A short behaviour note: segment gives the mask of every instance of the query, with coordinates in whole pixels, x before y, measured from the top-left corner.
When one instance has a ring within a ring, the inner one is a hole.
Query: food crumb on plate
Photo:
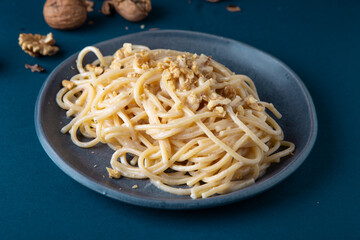
[[[121,173],[118,171],[114,169],[107,167],[106,169],[108,172],[109,177],[115,179],[119,179],[121,177]]]
[[[132,186],[133,189],[137,189],[138,187],[138,185],[136,184]]]

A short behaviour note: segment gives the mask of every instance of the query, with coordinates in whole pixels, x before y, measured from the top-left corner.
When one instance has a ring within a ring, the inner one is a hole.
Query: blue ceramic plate
[[[105,167],[109,165],[112,151],[108,146],[100,144],[93,148],[83,149],[78,147],[73,144],[68,134],[61,134],[60,129],[70,120],[65,117],[65,111],[59,108],[55,101],[55,96],[61,86],[61,80],[69,78],[77,73],[75,66],[76,53],[61,64],[52,72],[42,87],[37,100],[35,111],[35,124],[38,137],[44,149],[57,166],[78,182],[98,192],[121,201],[136,205],[156,208],[173,209],[192,209],[218,206],[241,200],[262,192],[270,188],[281,181],[295,171],[305,160],[314,144],[317,132],[317,121],[314,106],[310,95],[303,83],[295,73],[284,64],[275,58],[261,51],[240,42],[225,38],[201,33],[173,30],[144,32],[128,35],[95,44],[105,55],[111,55],[126,42],[145,45],[153,49],[158,48],[165,48],[206,54],[229,68],[235,73],[248,75],[255,82],[261,99],[273,103],[284,116],[279,122],[284,131],[286,140],[294,142],[296,146],[295,155],[284,159],[280,163],[272,165],[264,176],[257,180],[255,184],[235,192],[203,199],[193,200],[189,197],[173,195],[162,191],[151,185],[148,180],[135,180],[124,178],[117,180],[108,178]],[[86,56],[85,63],[94,60],[94,56]],[[131,189],[134,184],[138,185],[138,189]]]

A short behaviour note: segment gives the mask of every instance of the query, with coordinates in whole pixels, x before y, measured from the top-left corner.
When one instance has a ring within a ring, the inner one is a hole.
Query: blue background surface
[[[86,24],[79,29],[71,31],[52,30],[43,20],[42,11],[43,1],[17,1],[1,1],[2,10],[0,16],[0,111],[2,125],[0,129],[0,239],[133,239],[146,238],[169,239],[324,239],[360,239],[360,206],[359,176],[360,162],[359,151],[360,81],[358,72],[360,68],[360,1],[321,0],[315,1],[258,0],[224,1],[214,4],[199,0],[179,0],[175,1],[153,0],[153,10],[147,19],[140,23],[130,23],[118,16],[106,17],[99,13],[102,1],[95,1],[95,11],[89,14],[89,19],[94,21],[93,25]],[[250,199],[218,208],[190,211],[156,210],[132,206],[103,196],[80,185],[57,168],[43,150],[35,133],[33,116],[35,102],[39,91],[49,72],[69,56],[88,45],[130,33],[148,30],[150,28],[193,30],[223,36],[247,43],[271,54],[282,60],[300,76],[310,91],[317,109],[319,128],[317,141],[312,152],[306,161],[294,174],[270,190]],[[18,45],[18,35],[22,32],[45,34],[52,31],[62,51],[53,57],[33,58],[23,52]],[[48,73],[33,73],[23,67],[25,63],[33,64],[38,63],[46,69]],[[234,2],[242,8],[242,12],[230,13],[224,7]],[[139,27],[145,23],[145,30]]]

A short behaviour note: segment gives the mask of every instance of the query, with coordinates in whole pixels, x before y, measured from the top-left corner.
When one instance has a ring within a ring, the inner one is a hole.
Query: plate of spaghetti
[[[40,91],[35,110],[35,124],[39,139],[45,150],[58,167],[81,184],[110,197],[132,204],[156,208],[183,209],[213,207],[241,200],[267,190],[294,172],[306,158],[314,144],[317,132],[317,123],[315,110],[311,97],[304,84],[294,72],[276,58],[245,44],[229,39],[201,33],[173,30],[162,30],[127,35],[90,46],[86,46],[57,67],[50,75]]]

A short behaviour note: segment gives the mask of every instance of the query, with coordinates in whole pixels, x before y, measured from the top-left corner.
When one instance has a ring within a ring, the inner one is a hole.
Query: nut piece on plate
[[[114,179],[118,179],[121,178],[121,173],[118,171],[114,169],[107,167],[106,168],[106,169],[108,172],[109,177]]]
[[[151,5],[151,1],[149,0],[113,0],[113,5],[118,13],[127,20],[133,22],[137,22],[142,20],[146,17],[147,17],[152,8]]]
[[[75,85],[75,83],[71,81],[64,79],[62,82],[62,86],[68,89],[69,90],[71,90]]]
[[[45,20],[50,27],[63,30],[70,29],[74,29],[79,27],[85,23],[87,16],[87,5],[85,0],[46,0],[43,10],[43,13]]]
[[[96,76],[98,76],[102,74],[103,72],[104,74],[104,68],[99,66],[96,66],[91,64],[87,64],[85,67],[86,70],[89,71],[94,72]]]
[[[59,47],[53,45],[56,43],[52,33],[50,33],[45,36],[46,35],[34,34],[27,34],[23,33],[19,35],[19,44],[23,51],[34,57],[41,55],[46,56],[46,55],[51,56],[55,54],[59,51]]]

